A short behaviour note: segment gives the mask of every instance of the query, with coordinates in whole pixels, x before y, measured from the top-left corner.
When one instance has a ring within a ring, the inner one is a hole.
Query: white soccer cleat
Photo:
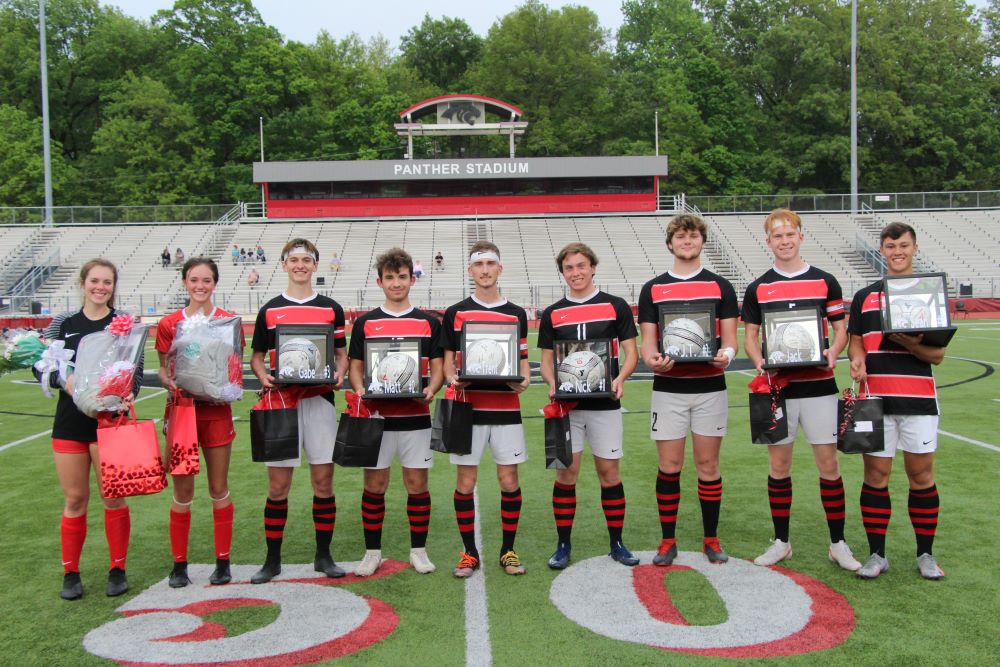
[[[792,548],[789,542],[784,542],[779,539],[775,539],[770,547],[762,554],[754,559],[754,564],[761,566],[771,566],[788,559],[792,558]]]
[[[878,577],[889,569],[889,563],[887,559],[873,552],[868,560],[856,573],[858,577],[865,579],[874,579]]]
[[[945,577],[945,573],[938,565],[932,554],[924,553],[917,557],[917,564],[918,570],[923,578],[931,580],[937,580]]]
[[[383,561],[381,550],[376,549],[374,550],[366,550],[365,554],[362,560],[355,569],[354,575],[364,577],[371,576],[379,567]]]
[[[828,553],[829,559],[843,569],[854,572],[860,569],[863,565],[854,557],[850,547],[842,540],[831,544]]]
[[[410,553],[410,562],[417,573],[426,574],[436,571],[436,567],[429,559],[425,548],[411,548]]]

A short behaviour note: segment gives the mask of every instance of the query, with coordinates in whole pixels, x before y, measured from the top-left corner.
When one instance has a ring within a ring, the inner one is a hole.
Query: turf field
[[[942,510],[934,553],[949,576],[941,582],[922,581],[915,571],[913,534],[906,511],[906,482],[900,462],[890,484],[895,512],[887,535],[891,570],[876,581],[864,582],[834,567],[826,558],[827,537],[811,455],[803,441],[796,445],[791,539],[795,557],[773,572],[738,562],[758,556],[772,536],[766,494],[766,451],[749,443],[746,391],[748,373],[728,373],[731,413],[722,455],[724,494],[719,535],[734,561],[708,570],[701,555],[682,553],[679,567],[664,571],[649,566],[628,570],[610,561],[597,481],[585,459],[573,537],[575,565],[560,575],[544,566],[555,543],[551,506],[552,472],[544,469],[540,409],[546,401],[543,386],[533,386],[522,400],[530,459],[520,470],[524,502],[517,545],[528,574],[517,579],[504,575],[495,562],[499,544],[499,493],[489,456],[485,457],[478,492],[485,569],[465,583],[450,577],[461,546],[452,507],[455,471],[439,453],[430,480],[434,508],[427,550],[439,571],[422,577],[409,568],[405,495],[396,470],[388,493],[383,554],[407,566],[383,566],[384,577],[331,584],[312,575],[311,495],[306,470],[295,475],[284,547],[287,582],[254,587],[244,583],[263,559],[262,511],[266,490],[266,471],[250,461],[247,413],[254,400],[250,396],[234,409],[239,417],[230,483],[236,507],[233,565],[236,582],[226,587],[204,587],[213,561],[210,505],[204,478],[198,478],[189,556],[195,585],[173,592],[164,584],[171,565],[167,534],[169,493],[132,499],[132,537],[128,565],[130,593],[113,600],[103,595],[107,556],[96,486],[91,500],[88,538],[81,563],[86,597],[70,604],[61,600],[58,525],[62,502],[53,466],[48,431],[54,406],[22,372],[0,378],[0,504],[7,519],[0,543],[0,599],[6,617],[0,636],[0,665],[98,665],[113,655],[122,664],[177,664],[229,660],[231,664],[291,665],[340,660],[351,664],[422,665],[501,664],[713,664],[734,656],[750,664],[919,665],[993,664],[1000,652],[1000,588],[995,568],[1000,526],[997,484],[1000,461],[1000,322],[964,320],[936,374],[942,403],[941,435],[936,468]],[[653,491],[657,457],[648,436],[649,381],[629,382],[623,401],[627,448],[621,467],[628,501],[624,541],[648,563],[660,537]],[[338,468],[334,480],[339,508],[333,555],[349,569],[364,553],[359,514],[361,471]],[[861,561],[868,555],[857,502],[862,477],[859,457],[840,457],[847,494],[847,538]],[[701,529],[694,470],[689,458],[683,477],[678,539],[681,550],[699,550]],[[140,418],[162,417],[164,394],[146,387],[137,406]],[[181,608],[186,612],[121,613]],[[837,374],[846,383],[846,363]]]

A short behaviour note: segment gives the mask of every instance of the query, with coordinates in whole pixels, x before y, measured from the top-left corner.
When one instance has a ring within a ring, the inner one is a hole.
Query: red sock
[[[217,559],[229,559],[232,537],[234,507],[232,503],[225,507],[213,509],[214,535],[215,550]]]
[[[182,562],[187,562],[187,555],[191,517],[190,511],[186,512],[181,512],[171,509],[169,515],[169,536],[173,558],[175,563]]]
[[[65,573],[74,572],[79,572],[79,560],[86,537],[87,531],[86,514],[75,517],[68,517],[64,514],[61,520],[60,530],[62,563]]]
[[[110,562],[109,569],[118,568],[125,569],[130,533],[130,519],[129,506],[116,509],[105,509],[105,532],[109,550]]]

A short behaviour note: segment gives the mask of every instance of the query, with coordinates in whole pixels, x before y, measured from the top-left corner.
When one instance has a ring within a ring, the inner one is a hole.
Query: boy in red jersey
[[[286,243],[281,253],[282,268],[288,275],[288,285],[285,292],[267,302],[258,313],[252,343],[251,368],[265,389],[274,388],[274,378],[265,359],[270,356],[270,369],[276,368],[276,327],[280,324],[321,324],[330,326],[334,335],[335,359],[335,381],[326,393],[299,400],[298,415],[300,444],[309,461],[311,482],[314,494],[312,510],[316,538],[315,570],[335,579],[346,574],[332,559],[330,550],[336,517],[332,457],[337,427],[333,391],[341,386],[348,364],[346,352],[345,319],[343,308],[337,302],[313,291],[312,278],[318,267],[319,255],[315,245],[306,239],[296,238]],[[264,529],[268,553],[264,565],[250,580],[255,584],[268,582],[281,571],[281,549],[288,512],[288,498],[294,470],[301,464],[301,458],[267,462],[269,490],[264,512]]]
[[[383,305],[358,318],[353,326],[350,347],[350,383],[358,395],[365,394],[364,377],[365,341],[370,339],[404,337],[418,337],[420,341],[422,399],[383,399],[370,401],[372,412],[379,412],[386,419],[377,465],[364,471],[364,490],[362,498],[362,516],[366,553],[354,573],[359,576],[371,576],[382,563],[381,541],[387,489],[392,461],[398,456],[403,472],[403,482],[408,494],[407,512],[410,528],[410,561],[417,573],[426,574],[436,569],[425,551],[431,510],[431,499],[428,487],[428,471],[434,462],[430,448],[431,428],[429,405],[443,382],[440,342],[440,323],[435,317],[411,306],[408,293],[415,282],[412,257],[402,249],[394,248],[376,258],[378,284],[386,295]]]
[[[819,474],[820,498],[825,511],[831,542],[827,556],[845,570],[856,571],[861,565],[854,557],[844,539],[845,507],[843,483],[839,470],[836,445],[837,386],[833,374],[838,356],[848,343],[841,287],[832,275],[808,264],[801,258],[800,249],[803,238],[801,217],[787,209],[775,209],[766,218],[764,224],[768,245],[774,256],[774,266],[747,287],[741,313],[745,326],[744,348],[759,373],[763,371],[764,360],[759,337],[763,309],[816,305],[826,317],[822,321],[825,335],[828,322],[834,333],[833,342],[828,344],[826,334],[822,341],[827,364],[821,367],[781,369],[776,373],[789,381],[784,393],[788,426],[788,437],[780,443],[768,446],[769,460],[768,495],[775,537],[770,547],[753,562],[766,567],[792,557],[789,533],[792,486],[791,476],[792,448],[799,424],[810,442]]]
[[[719,468],[719,451],[727,427],[728,403],[724,370],[736,355],[738,305],[735,290],[728,281],[701,267],[700,255],[707,239],[708,225],[697,215],[683,214],[674,217],[667,226],[666,244],[674,258],[672,269],[645,284],[639,298],[639,319],[642,336],[641,351],[645,365],[655,374],[651,407],[651,437],[657,444],[659,464],[655,490],[663,538],[652,563],[661,566],[671,566],[678,552],[674,536],[681,490],[680,479],[687,433],[691,430],[693,457],[698,475],[698,491],[703,523],[703,551],[710,562],[725,563],[729,558],[718,542],[717,531],[722,493],[722,480]],[[673,303],[712,305],[715,312],[716,357],[710,362],[677,363],[660,351],[661,332],[658,305]]]
[[[520,575],[525,571],[513,547],[520,515],[522,502],[517,468],[528,458],[521,418],[519,396],[530,385],[530,368],[527,355],[527,318],[525,310],[502,297],[497,282],[503,270],[498,247],[489,241],[479,241],[470,248],[468,271],[476,286],[474,295],[446,309],[443,322],[444,374],[450,383],[457,383],[461,335],[464,321],[517,322],[519,331],[518,373],[524,378],[522,382],[503,385],[460,383],[473,407],[473,431],[470,455],[450,454],[450,461],[458,467],[454,506],[464,550],[453,573],[458,578],[470,577],[480,565],[480,557],[475,542],[475,514],[473,494],[476,484],[479,462],[488,443],[496,465],[501,494],[500,506],[502,533],[500,565],[508,575]]]
[[[882,397],[884,409],[885,451],[864,455],[864,479],[860,500],[863,521],[870,548],[870,557],[857,573],[860,578],[874,579],[890,567],[885,552],[885,536],[891,514],[888,484],[896,450],[901,448],[909,484],[908,509],[916,540],[917,568],[923,578],[935,580],[945,576],[932,554],[940,504],[933,471],[939,413],[932,366],[943,362],[945,348],[922,344],[922,335],[890,334],[886,339],[881,330],[882,280],[856,293],[851,307],[849,355],[853,380],[867,383],[872,395]],[[918,250],[914,228],[904,223],[895,222],[886,226],[880,234],[880,251],[886,261],[887,276],[903,276],[913,274],[913,259]]]

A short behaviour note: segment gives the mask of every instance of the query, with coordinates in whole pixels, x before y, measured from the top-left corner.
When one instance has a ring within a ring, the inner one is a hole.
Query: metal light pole
[[[260,151],[260,157],[262,164],[265,160],[264,153],[263,117],[261,115],[259,118],[259,129]],[[261,217],[265,217],[265,187],[262,183],[261,188]]]
[[[655,151],[654,153],[657,157],[659,154],[659,135],[658,114],[658,110],[654,112],[654,141]]]
[[[856,217],[858,213],[858,158],[857,153],[858,149],[857,124],[857,0],[851,0],[851,98],[850,104],[851,124],[851,172],[850,176],[851,198],[851,211],[852,217]]]
[[[44,190],[45,205],[43,226],[53,226],[53,205],[50,136],[47,70],[45,0],[39,0],[39,28],[40,62],[42,106],[43,142]]]

